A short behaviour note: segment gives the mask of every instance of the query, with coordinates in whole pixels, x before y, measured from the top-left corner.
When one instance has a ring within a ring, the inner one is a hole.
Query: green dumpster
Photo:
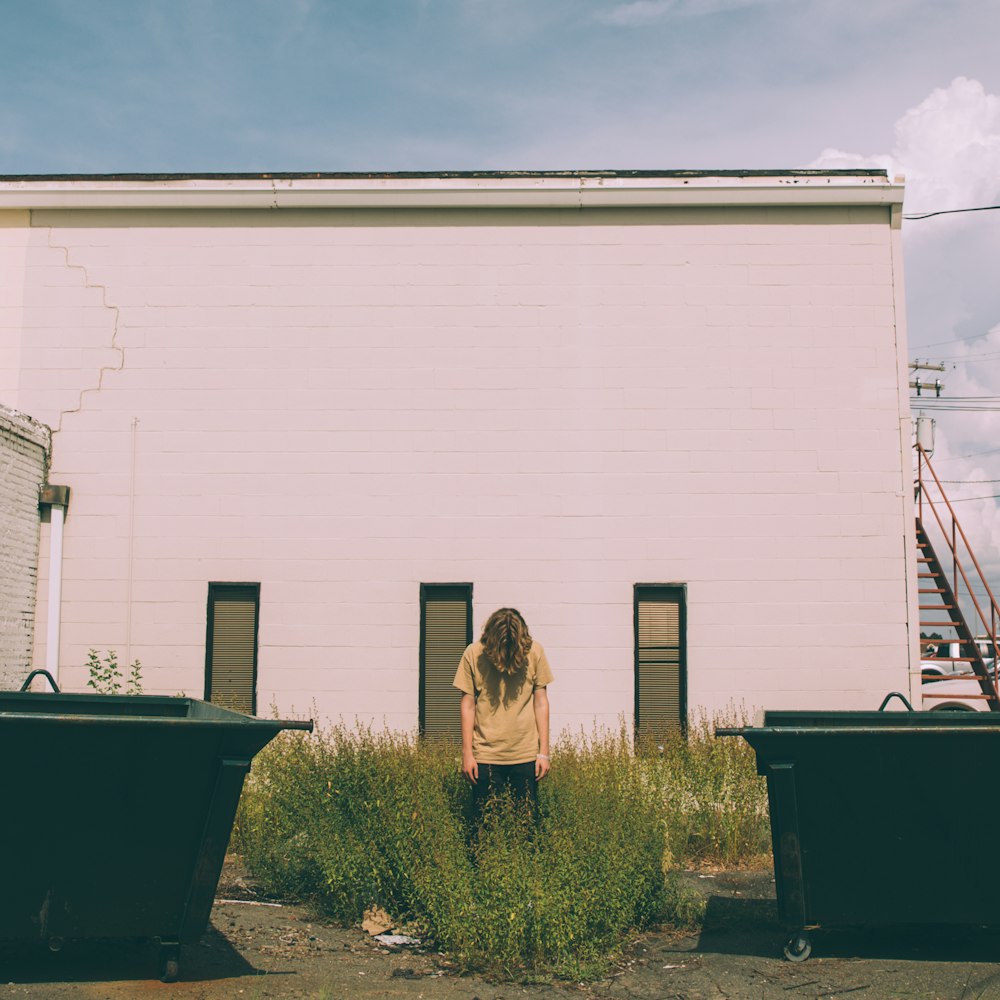
[[[4,818],[0,826],[0,939],[11,941],[43,940],[56,951],[66,939],[148,938],[159,942],[160,977],[167,982],[178,977],[181,944],[196,942],[206,929],[245,775],[255,754],[283,729],[312,730],[312,723],[253,718],[190,698],[20,692],[0,692],[0,796]]]
[[[717,736],[742,736],[756,750],[757,770],[767,781],[779,917],[790,932],[784,954],[792,961],[803,961],[812,951],[810,932],[829,926],[1000,925],[1000,872],[989,862],[989,847],[1000,822],[1000,804],[992,788],[992,776],[1000,766],[1000,715],[994,713],[881,711],[768,711],[751,727],[717,730]]]

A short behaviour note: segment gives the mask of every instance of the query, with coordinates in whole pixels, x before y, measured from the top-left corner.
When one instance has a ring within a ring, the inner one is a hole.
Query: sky
[[[236,171],[368,171],[508,169],[765,169],[877,166],[906,177],[906,213],[1000,205],[1000,0],[453,0],[0,0],[0,174]],[[958,499],[961,516],[1000,581],[1000,312],[1000,210],[940,216],[904,224],[909,355],[946,364],[944,401],[938,407],[935,463]],[[850,380],[838,384],[850,407]]]

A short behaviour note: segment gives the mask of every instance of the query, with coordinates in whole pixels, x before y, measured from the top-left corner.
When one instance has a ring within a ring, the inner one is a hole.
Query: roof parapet
[[[649,172],[643,171],[449,173],[431,174],[118,175],[67,177],[0,177],[0,209],[279,209],[356,208],[628,208],[734,206],[889,206],[902,204],[903,184],[890,181],[884,171],[802,171]]]

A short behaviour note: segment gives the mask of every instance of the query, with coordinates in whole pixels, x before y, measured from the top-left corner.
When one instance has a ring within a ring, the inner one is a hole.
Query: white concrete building
[[[50,482],[71,487],[62,568],[60,683],[83,689],[89,647],[142,661],[147,692],[209,694],[257,709],[383,720],[400,729],[458,720],[449,681],[461,647],[498,605],[520,607],[557,673],[551,696],[556,728],[640,722],[660,728],[687,712],[790,707],[874,708],[888,689],[919,691],[913,514],[900,239],[901,186],[878,171],[0,178],[0,400],[53,428]],[[42,526],[35,665],[47,662],[48,527]]]

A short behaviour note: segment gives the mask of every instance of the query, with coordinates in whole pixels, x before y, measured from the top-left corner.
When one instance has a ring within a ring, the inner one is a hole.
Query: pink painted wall
[[[633,692],[633,583],[687,583],[690,708],[875,707],[886,690],[907,688],[913,642],[906,579],[912,528],[904,338],[888,208],[793,208],[538,210],[33,212],[30,225],[0,226],[0,252],[24,262],[1,286],[0,348],[20,374],[4,401],[53,426],[53,481],[73,487],[65,544],[62,672],[68,687],[83,688],[85,651],[93,645],[143,660],[147,691],[202,693],[208,581],[261,582],[259,708],[372,718],[406,729],[417,724],[419,582],[473,581],[476,630],[501,603],[520,606],[548,651],[557,679],[551,693],[556,728],[631,720]],[[46,565],[40,568],[36,661],[44,662]]]

